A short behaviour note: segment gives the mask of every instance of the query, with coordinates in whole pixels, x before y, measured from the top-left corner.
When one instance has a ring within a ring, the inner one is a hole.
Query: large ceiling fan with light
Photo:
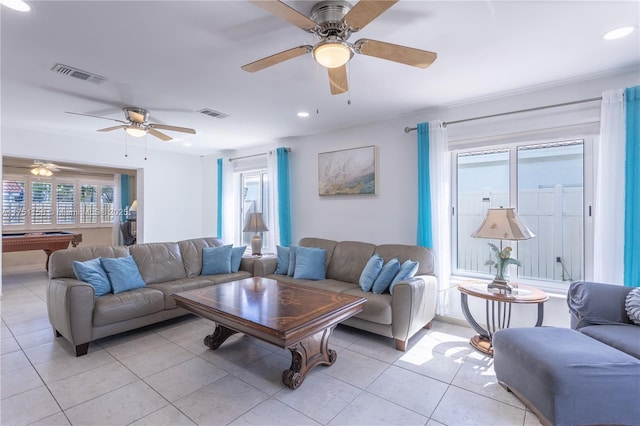
[[[192,134],[196,134],[195,130],[190,128],[154,123],[149,123],[149,111],[141,108],[133,107],[125,107],[123,110],[125,115],[126,121],[93,115],[73,112],[66,112],[71,114],[91,117],[115,121],[123,124],[115,126],[96,130],[100,132],[107,132],[119,129],[124,129],[127,134],[136,137],[143,137],[148,133],[164,141],[169,141],[173,139],[170,136],[157,130],[158,129]]]
[[[43,177],[48,177],[52,176],[54,172],[58,172],[62,170],[70,170],[79,171],[83,169],[72,167],[59,165],[51,162],[46,162],[39,160],[34,160],[31,166],[30,173],[36,176]]]
[[[246,72],[255,72],[299,56],[312,52],[315,60],[328,69],[331,94],[335,95],[348,91],[347,71],[346,64],[356,53],[388,60],[424,69],[431,65],[437,57],[436,53],[409,47],[368,39],[361,39],[353,43],[347,41],[351,34],[360,30],[395,4],[398,0],[383,1],[371,0],[362,0],[353,6],[346,1],[334,0],[322,1],[314,5],[309,18],[279,0],[250,0],[250,2],[263,9],[316,36],[320,40],[314,45],[302,45],[252,62],[241,67]]]

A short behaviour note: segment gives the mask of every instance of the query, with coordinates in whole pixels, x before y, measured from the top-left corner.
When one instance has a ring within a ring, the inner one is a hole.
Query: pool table
[[[64,231],[51,231],[48,232],[12,233],[7,233],[2,235],[2,252],[13,252],[35,250],[42,250],[47,254],[46,267],[47,271],[50,254],[54,251],[68,248],[70,242],[74,248],[82,241],[82,234]]]

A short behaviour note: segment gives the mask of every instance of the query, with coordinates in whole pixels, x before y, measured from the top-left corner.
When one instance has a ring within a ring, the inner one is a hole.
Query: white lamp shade
[[[130,126],[125,128],[126,133],[134,137],[142,137],[146,135],[146,130],[141,129],[137,127],[134,127]]]
[[[138,204],[137,199],[133,201],[132,205],[131,205],[129,210],[133,212],[136,212],[138,208]]]
[[[250,213],[244,228],[242,232],[262,232],[269,231],[265,224],[261,213]]]
[[[504,240],[526,240],[536,236],[521,220],[517,215],[514,208],[499,208],[497,209],[488,209],[485,219],[476,231],[470,235],[471,237]]]
[[[321,65],[327,68],[337,68],[343,66],[350,60],[353,55],[353,51],[346,43],[339,41],[325,41],[327,42],[322,42],[315,46],[313,53],[315,60]]]

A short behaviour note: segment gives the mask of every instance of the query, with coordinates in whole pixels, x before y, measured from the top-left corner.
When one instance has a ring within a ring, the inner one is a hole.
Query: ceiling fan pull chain
[[[350,63],[348,63],[346,64],[347,70],[347,78],[348,90],[347,88],[348,98],[347,105],[351,106],[351,91],[350,72]]]
[[[125,144],[125,158],[128,157],[128,139],[126,131],[124,134]]]
[[[145,150],[144,159],[146,162],[147,158],[147,142],[148,138],[147,135],[144,136],[145,140]]]

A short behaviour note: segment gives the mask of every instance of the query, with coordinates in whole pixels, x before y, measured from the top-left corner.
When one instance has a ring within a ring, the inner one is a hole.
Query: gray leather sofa
[[[57,336],[62,336],[74,345],[77,357],[86,354],[91,341],[165,320],[188,314],[183,308],[177,307],[173,298],[174,293],[246,278],[253,275],[253,258],[243,258],[238,272],[234,273],[202,276],[202,248],[207,247],[217,247],[223,245],[221,240],[214,238],[198,238],[176,242],[151,243],[128,246],[77,247],[53,252],[49,262],[49,283],[47,293],[47,305],[49,319]],[[117,258],[132,255],[137,265],[146,287],[115,294],[111,293],[96,298],[93,286],[76,279],[73,269],[73,261],[85,261],[99,257]]]
[[[422,328],[429,328],[435,315],[437,296],[437,281],[434,275],[434,256],[431,250],[423,247],[394,244],[376,245],[364,242],[346,241],[341,242],[317,238],[304,238],[299,241],[299,246],[321,248],[327,251],[325,268],[326,280],[305,280],[295,279],[286,275],[275,274],[277,258],[265,258],[255,261],[254,276],[263,276],[301,285],[363,297],[367,299],[362,312],[346,320],[343,324],[395,339],[395,348],[405,352],[409,338]],[[399,282],[394,288],[393,293],[376,294],[362,291],[358,283],[361,274],[368,261],[374,253],[380,255],[386,262],[395,257],[401,263],[410,259],[419,262],[419,268],[414,278]]]

